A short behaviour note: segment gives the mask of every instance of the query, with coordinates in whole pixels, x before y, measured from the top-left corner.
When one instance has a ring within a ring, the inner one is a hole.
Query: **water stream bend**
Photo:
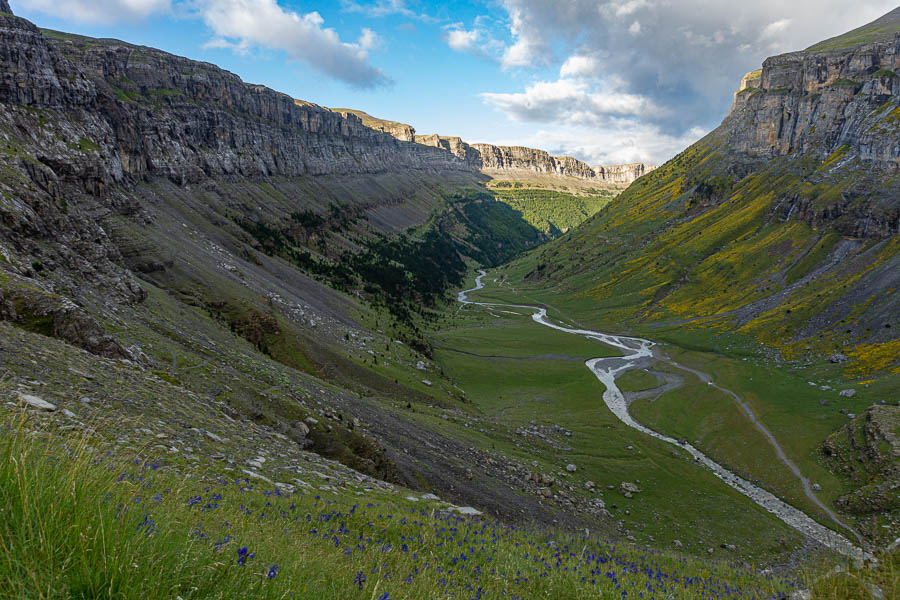
[[[647,435],[678,447],[686,451],[699,463],[714,473],[718,478],[750,499],[802,534],[843,555],[856,560],[873,560],[872,555],[854,544],[843,535],[824,526],[799,509],[785,502],[770,492],[740,477],[714,461],[692,445],[657,432],[636,421],[629,413],[626,398],[616,384],[616,377],[635,366],[639,360],[652,358],[654,342],[636,337],[620,336],[584,329],[575,329],[556,324],[549,320],[546,308],[529,305],[519,305],[473,301],[468,299],[468,294],[484,288],[483,278],[488,274],[480,269],[474,288],[459,292],[458,301],[463,305],[525,309],[533,311],[532,319],[539,324],[563,332],[582,336],[599,341],[623,351],[624,356],[588,359],[585,364],[588,368],[606,387],[602,397],[610,411],[623,423]],[[747,406],[729,390],[715,386],[735,397],[753,423],[765,433],[794,473],[803,481],[807,494],[811,495],[807,480],[803,478],[796,466],[788,460],[770,432],[762,426]],[[810,497],[841,525],[845,525],[815,497]],[[674,363],[679,369],[691,370]]]

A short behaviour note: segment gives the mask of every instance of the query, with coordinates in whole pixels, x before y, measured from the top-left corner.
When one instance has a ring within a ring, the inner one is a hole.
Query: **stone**
[[[484,514],[480,511],[472,507],[464,506],[462,507],[452,507],[454,511],[460,514],[468,516],[479,516]]]
[[[676,540],[673,540],[673,544],[676,548],[680,548],[683,547],[683,543],[678,539],[674,539]]]
[[[312,417],[307,417],[304,421],[309,427],[313,427],[317,425],[319,422],[318,420]]]
[[[595,485],[596,484],[592,481],[586,481],[584,485],[584,489],[590,490],[594,489]]]
[[[850,398],[854,397],[857,393],[855,389],[845,389],[838,394],[842,397]]]
[[[418,361],[416,364],[416,369],[421,371],[425,371],[427,368],[426,362],[422,361]]]
[[[300,435],[304,437],[311,433],[309,428],[304,422],[298,421],[294,423],[294,427]]]
[[[829,358],[829,362],[836,364],[841,364],[846,362],[850,359],[848,356],[841,353],[833,353]]]
[[[622,482],[619,489],[621,493],[627,497],[631,497],[632,494],[640,493],[641,489],[638,485],[628,482]]]
[[[789,595],[789,600],[812,600],[813,596],[809,590],[796,590]]]
[[[571,464],[571,463],[566,465],[566,471],[572,473],[576,472],[578,467],[574,464]]]
[[[817,483],[813,483],[810,488],[814,491],[821,491],[821,485]]]
[[[884,600],[885,598],[884,593],[880,587],[870,582],[866,582],[866,587],[869,594],[873,600]]]
[[[538,494],[546,498],[551,498],[553,494],[551,489],[546,487],[538,489]]]
[[[31,408],[51,412],[56,410],[57,406],[49,402],[48,402],[37,396],[29,394],[19,394],[18,399],[21,402],[27,405]]]
[[[428,493],[421,495],[421,499],[427,501],[439,501],[440,499],[437,495],[429,493]]]
[[[215,434],[211,432],[207,431],[206,434],[209,439],[217,443],[223,443],[225,440],[216,434]]]
[[[421,383],[426,386],[430,387],[434,384],[429,380],[422,380]]]
[[[77,418],[75,414],[71,411],[67,409],[62,409],[61,413],[68,418],[73,419]]]

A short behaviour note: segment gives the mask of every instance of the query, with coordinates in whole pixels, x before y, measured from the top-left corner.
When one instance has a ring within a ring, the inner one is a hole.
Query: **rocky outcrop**
[[[0,70],[0,101],[8,104],[69,112],[69,120],[82,124],[81,131],[73,131],[76,140],[84,137],[97,147],[96,174],[105,186],[127,177],[166,176],[178,183],[196,183],[208,177],[237,175],[247,177],[372,173],[400,170],[446,171],[472,169],[454,156],[424,146],[401,142],[392,135],[365,126],[361,118],[352,114],[342,115],[309,103],[295,103],[292,98],[264,87],[246,84],[239,77],[211,65],[120,42],[41,32],[28,21],[11,16],[0,16]]]
[[[352,114],[361,119],[362,123],[368,127],[388,134],[401,141],[408,142],[414,142],[416,138],[415,129],[410,125],[398,122],[379,119],[368,114],[362,111],[342,108],[332,108],[331,111],[347,116]]]
[[[544,151],[520,146],[497,146],[486,144],[473,144],[472,148],[480,155],[480,165],[481,169],[498,170],[524,170],[538,173],[589,179],[593,179],[595,175],[592,169],[586,164],[572,157],[554,157]]]
[[[631,164],[604,166],[598,166],[593,169],[599,179],[605,183],[617,185],[629,185],[637,179],[656,169],[657,165],[652,165],[641,163],[629,163]]]
[[[748,73],[742,80],[731,110],[714,136],[736,155],[729,177],[739,179],[776,159],[807,158],[812,168],[803,173],[804,184],[792,187],[785,196],[776,198],[772,208],[778,219],[802,219],[816,229],[833,226],[846,236],[885,238],[900,233],[900,186],[895,178],[900,169],[900,63],[900,28],[873,27],[886,18],[900,19],[900,8],[870,26],[871,36],[864,29],[821,43],[806,51],[794,52],[766,59],[761,70]]]

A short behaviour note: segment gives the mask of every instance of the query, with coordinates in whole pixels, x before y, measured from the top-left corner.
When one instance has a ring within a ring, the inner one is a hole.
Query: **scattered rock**
[[[428,493],[421,496],[421,499],[427,501],[439,501],[440,499],[437,495],[429,493]]]
[[[586,481],[584,485],[584,488],[588,490],[592,490],[595,486],[595,483],[592,481]]]
[[[633,483],[627,482],[621,482],[619,490],[626,498],[630,498],[634,494],[641,492],[641,488],[637,485]]]
[[[829,358],[829,362],[836,364],[841,364],[846,362],[850,359],[848,356],[840,353],[833,353]]]
[[[850,398],[855,396],[856,394],[856,390],[854,389],[845,389],[838,394],[842,397]]]
[[[460,514],[470,516],[479,516],[483,514],[482,512],[472,507],[464,506],[466,507],[452,507],[454,511]]]
[[[421,383],[426,386],[430,387],[434,384],[429,380],[422,380]]]
[[[309,427],[313,427],[317,425],[318,424],[318,420],[312,417],[307,417],[304,421]]]
[[[884,600],[885,596],[881,588],[876,585],[872,583],[866,583],[866,587],[871,597],[875,600]]]
[[[813,483],[810,488],[814,491],[821,491],[821,485],[817,483]]]
[[[56,411],[57,406],[44,400],[40,397],[28,394],[20,394],[18,397],[19,401],[24,403],[31,407],[39,410],[52,411]]]
[[[789,600],[812,600],[812,593],[808,590],[796,590],[789,595]]]
[[[578,467],[574,464],[571,464],[571,463],[566,465],[566,471],[572,473],[576,472]]]
[[[673,545],[677,548],[679,548],[683,547],[683,543],[678,539],[676,539],[673,541]]]

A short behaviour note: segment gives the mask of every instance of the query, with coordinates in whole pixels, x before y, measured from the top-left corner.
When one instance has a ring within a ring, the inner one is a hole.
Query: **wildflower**
[[[357,574],[354,580],[354,584],[357,584],[359,590],[362,590],[364,584],[366,580],[366,575],[361,571],[357,573]]]
[[[249,558],[251,561],[254,557],[256,553],[250,553],[248,547],[245,546],[237,550],[238,557],[237,562],[240,565],[244,566]]]
[[[267,574],[267,578],[270,579],[274,579],[277,575],[278,564],[273,564],[270,568]]]

